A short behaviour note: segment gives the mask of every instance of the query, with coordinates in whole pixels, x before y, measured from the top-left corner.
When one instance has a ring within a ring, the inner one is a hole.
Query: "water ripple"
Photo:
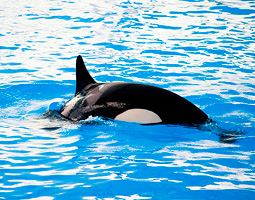
[[[254,128],[255,124],[254,107],[255,94],[254,77],[254,28],[255,6],[253,1],[195,1],[191,0],[127,1],[108,1],[96,0],[92,2],[72,1],[51,1],[47,3],[31,1],[10,1],[2,0],[0,14],[1,21],[0,104],[0,199],[65,199],[71,196],[75,199],[235,199],[253,199],[255,189],[254,158]],[[82,122],[74,123],[62,118],[58,113],[63,102],[72,97],[75,89],[75,59],[78,54],[82,55],[89,71],[98,82],[124,81],[146,83],[173,91],[185,97],[202,109],[213,119],[214,123],[194,128],[168,125],[150,126],[143,126],[98,118],[90,118]]]

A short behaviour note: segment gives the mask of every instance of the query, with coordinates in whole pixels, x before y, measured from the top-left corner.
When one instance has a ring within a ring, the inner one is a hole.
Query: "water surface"
[[[255,183],[254,161],[255,125],[255,52],[255,2],[251,0],[222,1],[206,0],[110,1],[106,0],[82,1],[77,0],[71,1],[22,1],[2,0],[0,4],[0,127],[0,199],[34,199],[38,200],[67,199],[207,199],[254,199]],[[90,118],[86,121],[75,123],[63,119],[56,113],[62,103],[73,96],[75,89],[75,59],[78,54],[82,55],[91,74],[99,82],[125,81],[149,84],[170,90],[188,99],[210,116],[214,123],[198,127],[191,127],[167,125],[146,126],[98,118]]]

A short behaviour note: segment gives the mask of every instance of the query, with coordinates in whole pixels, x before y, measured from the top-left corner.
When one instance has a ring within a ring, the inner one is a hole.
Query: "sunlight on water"
[[[86,2],[80,0],[68,1],[30,1],[1,0],[0,12],[1,26],[0,39],[0,189],[0,199],[25,199],[36,200],[75,199],[254,199],[255,183],[254,165],[255,87],[254,57],[255,17],[255,2],[251,0],[221,1],[207,0],[169,0],[149,1],[97,0]],[[81,122],[72,122],[61,117],[58,112],[64,102],[71,98],[75,91],[75,59],[78,54],[83,56],[89,72],[99,82],[127,81],[149,84],[170,90],[185,97],[209,115],[213,122],[197,127],[188,127],[168,125],[147,126],[92,117]]]

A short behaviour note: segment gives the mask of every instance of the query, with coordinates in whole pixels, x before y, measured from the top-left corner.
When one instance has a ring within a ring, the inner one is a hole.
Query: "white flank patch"
[[[162,122],[162,121],[158,115],[151,111],[144,109],[130,109],[116,116],[115,119],[116,120],[130,122],[134,122],[143,124],[158,123]]]

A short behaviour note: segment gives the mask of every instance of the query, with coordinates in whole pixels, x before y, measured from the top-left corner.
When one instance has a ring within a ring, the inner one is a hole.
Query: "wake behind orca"
[[[79,55],[76,61],[76,91],[74,97],[71,99],[61,108],[60,113],[64,117],[74,121],[84,120],[91,116],[99,116],[122,121],[133,122],[144,124],[188,124],[186,125],[201,124],[208,121],[208,116],[191,102],[176,94],[167,90],[153,86],[142,84],[121,82],[105,83],[97,83],[91,76],[87,70],[81,56]]]

